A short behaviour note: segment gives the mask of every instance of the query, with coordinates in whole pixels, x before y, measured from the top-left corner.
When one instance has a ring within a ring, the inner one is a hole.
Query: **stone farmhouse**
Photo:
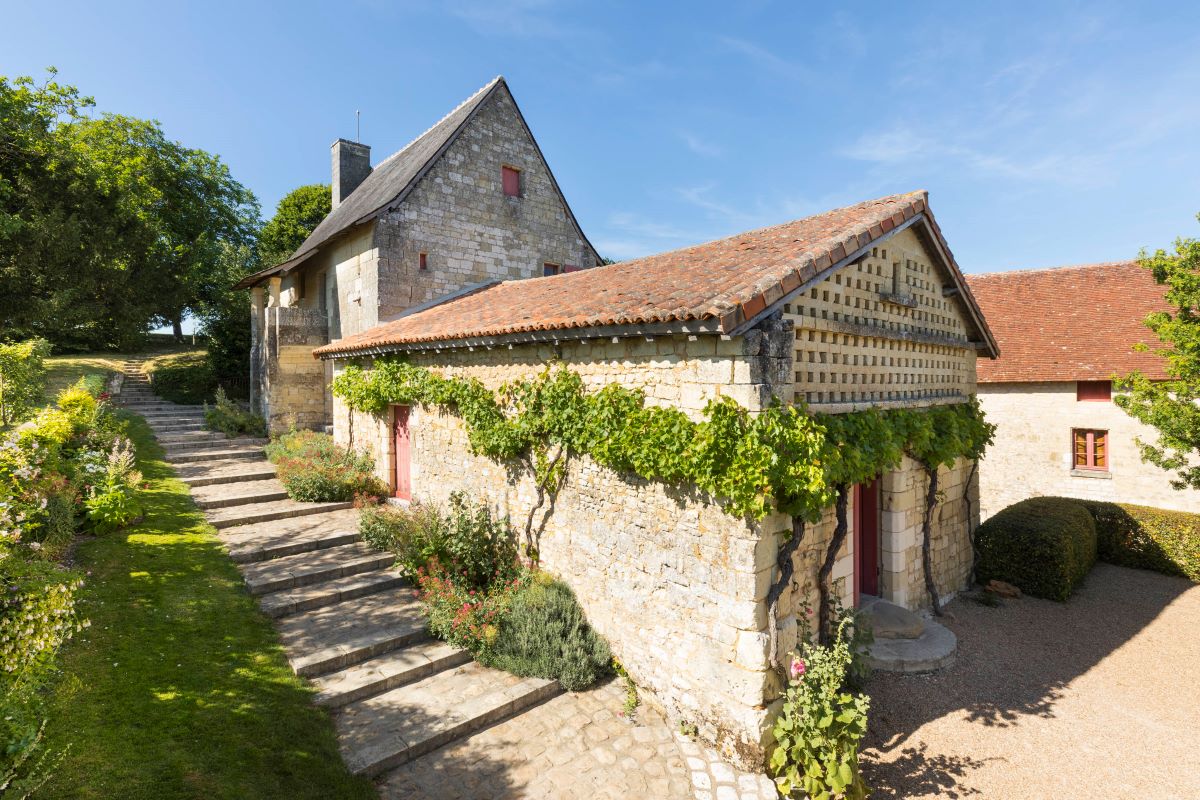
[[[1155,283],[1149,272],[1131,261],[1049,269],[973,275],[967,279],[999,341],[1003,356],[978,366],[979,398],[989,420],[998,425],[995,442],[980,464],[981,507],[984,518],[1019,500],[1032,496],[1055,495],[1122,502],[1175,510],[1200,509],[1200,491],[1171,489],[1170,474],[1140,459],[1136,439],[1153,441],[1156,432],[1127,415],[1112,402],[1112,379],[1138,369],[1152,379],[1166,378],[1163,359],[1152,352],[1138,352],[1133,346],[1160,344],[1142,321],[1152,312],[1167,310],[1163,287]]]
[[[237,286],[250,289],[252,310],[251,405],[267,419],[273,433],[296,427],[319,428],[332,424],[329,368],[311,357],[314,347],[365,331],[425,303],[486,281],[527,278],[593,267],[600,259],[582,232],[503,78],[498,76],[397,153],[372,168],[369,146],[341,139],[332,144],[332,210],[288,261],[246,277]]]

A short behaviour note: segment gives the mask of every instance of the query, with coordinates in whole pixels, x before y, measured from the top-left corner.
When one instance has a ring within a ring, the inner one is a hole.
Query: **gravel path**
[[[1011,798],[1192,800],[1200,795],[1200,586],[1154,573],[1099,564],[1074,597],[1065,605],[1026,597],[992,609],[965,599],[950,604],[947,624],[959,636],[958,662],[950,669],[928,676],[875,675],[867,689],[872,698],[871,723],[864,773],[875,791],[871,798]]]

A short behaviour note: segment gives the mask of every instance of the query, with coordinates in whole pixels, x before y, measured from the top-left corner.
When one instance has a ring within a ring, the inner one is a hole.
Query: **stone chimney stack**
[[[337,208],[343,200],[351,194],[372,171],[370,160],[370,146],[342,139],[338,139],[332,146],[332,207]]]

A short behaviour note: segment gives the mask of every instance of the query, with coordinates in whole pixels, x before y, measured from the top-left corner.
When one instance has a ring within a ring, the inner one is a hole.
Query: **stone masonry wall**
[[[561,576],[575,590],[591,621],[608,639],[633,678],[675,717],[695,722],[706,739],[719,744],[728,756],[746,765],[761,763],[765,718],[764,699],[771,685],[765,663],[766,632],[763,602],[774,564],[775,538],[762,535],[765,528],[728,515],[704,497],[623,476],[579,456],[568,465],[566,480],[537,540],[544,567]],[[770,386],[753,380],[771,372],[786,373],[771,355],[770,339],[757,332],[737,340],[687,336],[566,343],[558,350],[538,346],[411,355],[414,362],[450,375],[477,377],[490,387],[538,372],[554,357],[581,374],[591,391],[613,382],[645,388],[650,402],[677,406],[696,419],[709,399],[726,393],[754,410],[772,393]],[[460,418],[418,406],[410,416],[412,482],[416,498],[441,502],[456,488],[486,499],[522,529],[536,496],[529,476],[511,476],[502,465],[469,453]],[[351,414],[337,401],[336,438],[374,452],[381,476],[391,477],[390,419]]]
[[[283,433],[292,428],[316,428],[325,425],[325,366],[312,357],[312,349],[326,341],[326,318],[320,312],[296,307],[270,307],[265,310],[265,342],[266,362],[263,411],[271,434]]]
[[[983,517],[987,518],[1005,507],[1026,497],[1055,495],[1135,504],[1187,512],[1200,509],[1200,492],[1193,490],[1178,491],[1170,487],[1170,474],[1153,465],[1142,463],[1135,438],[1153,440],[1156,432],[1133,419],[1112,402],[1077,401],[1075,382],[982,384],[978,395],[989,420],[997,425],[996,441],[980,464]],[[1072,429],[1107,430],[1110,470],[1097,476],[1072,474]]]

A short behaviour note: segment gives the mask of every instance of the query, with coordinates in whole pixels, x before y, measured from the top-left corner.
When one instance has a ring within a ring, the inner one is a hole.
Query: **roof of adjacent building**
[[[366,178],[335,208],[324,218],[288,260],[248,276],[237,283],[234,288],[246,288],[255,285],[271,275],[287,272],[314,255],[322,246],[342,233],[369,221],[401,202],[420,180],[455,141],[480,108],[499,90],[509,91],[504,76],[497,76],[410,143],[372,169]],[[559,195],[566,213],[583,239],[593,251],[568,205],[551,171],[547,169],[555,189]],[[540,156],[541,151],[513,98],[514,107]]]
[[[1158,340],[1143,322],[1151,312],[1167,310],[1164,287],[1156,284],[1150,272],[1131,261],[1126,261],[1046,269],[971,275],[967,279],[1000,344],[1002,355],[998,360],[977,364],[979,383],[1105,380],[1137,370],[1154,379],[1166,378],[1164,359],[1152,352],[1135,352],[1134,344],[1158,345]]]
[[[751,231],[712,242],[598,268],[548,277],[488,284],[317,349],[315,355],[324,357],[383,352],[423,343],[469,344],[525,334],[557,332],[565,338],[601,335],[632,327],[647,334],[675,332],[739,333],[793,293],[861,257],[876,242],[910,225],[926,238],[935,259],[944,263],[987,354],[995,355],[995,342],[928,208],[927,193],[920,191],[869,201],[776,226]]]

